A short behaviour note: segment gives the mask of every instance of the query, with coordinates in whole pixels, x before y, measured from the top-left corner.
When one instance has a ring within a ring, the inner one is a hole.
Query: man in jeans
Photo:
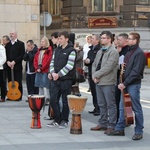
[[[134,130],[135,134],[133,135],[132,140],[139,140],[143,138],[143,127],[144,129],[143,121],[144,123],[142,107],[140,101],[140,97],[141,79],[143,78],[143,74],[145,66],[145,58],[143,50],[139,47],[140,37],[141,36],[137,33],[133,32],[129,34],[128,40],[129,50],[125,56],[124,61],[125,71],[123,75],[123,82],[118,85],[118,87],[120,90],[124,90],[125,89],[129,94],[131,98],[132,106],[135,116],[135,126]],[[121,96],[120,105],[120,110],[119,119],[116,126],[114,131],[111,132],[107,135],[120,136],[125,136],[124,129],[126,125],[125,122],[124,111],[123,96]]]
[[[72,81],[74,79],[75,73],[75,65],[76,53],[71,43],[68,43],[69,39],[69,33],[65,31],[64,31],[60,33],[59,34],[59,40],[60,46],[55,49],[52,60],[50,64],[50,72],[48,76],[51,81],[51,99],[50,103],[54,112],[54,121],[47,125],[49,127],[59,126],[59,128],[64,128],[68,125],[69,109],[67,99],[67,95],[69,95],[71,93]],[[62,97],[62,101],[63,105],[62,112],[60,112],[59,102],[60,98],[60,94]]]

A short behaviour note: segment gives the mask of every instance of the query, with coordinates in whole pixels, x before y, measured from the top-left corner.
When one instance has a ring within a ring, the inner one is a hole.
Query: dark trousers
[[[48,115],[51,119],[51,117],[54,118],[54,113],[51,106],[51,103],[49,103],[48,111]],[[51,86],[51,82],[54,82],[50,80],[49,87],[50,101],[51,99],[51,92],[52,90]],[[58,95],[58,100],[61,96],[62,95]],[[62,105],[61,107],[59,102],[60,109],[61,111],[61,109]]]
[[[4,74],[4,70],[0,70],[0,82],[1,94],[1,98],[4,99],[5,99],[7,91],[6,86]]]
[[[99,107],[97,101],[96,87],[95,83],[93,82],[95,81],[93,81],[91,76],[89,76],[89,80],[91,91],[92,96],[93,100],[93,105],[97,112],[98,110],[99,112]]]
[[[50,103],[52,108],[54,112],[54,120],[58,123],[59,123],[63,120],[67,122],[68,122],[69,113],[69,109],[68,105],[67,96],[68,95],[71,93],[72,81],[73,80],[67,80],[61,81],[57,80],[59,81],[52,81],[51,84],[51,90],[50,94],[51,92],[50,99],[51,97]],[[62,103],[63,105],[62,112],[60,112],[60,104],[59,106],[60,94],[62,97]]]
[[[22,70],[14,70],[14,80],[18,82],[19,86],[18,88],[21,93],[21,95],[20,99],[22,99],[23,92],[22,79]],[[7,72],[8,78],[8,82],[12,81],[11,74],[11,69],[8,69]]]
[[[119,118],[119,102],[120,104],[121,92],[119,88],[118,90],[119,79],[118,77],[117,82],[117,83],[115,87],[115,96],[117,109],[117,122]]]
[[[26,83],[27,87],[28,95],[35,94],[39,94],[39,88],[34,86],[35,82],[35,75],[37,74],[33,73],[35,74],[26,74]]]

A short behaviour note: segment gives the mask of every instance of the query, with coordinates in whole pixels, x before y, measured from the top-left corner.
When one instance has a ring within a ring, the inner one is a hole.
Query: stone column
[[[150,13],[150,1],[148,0],[123,0],[124,5],[122,6],[121,7],[121,12],[123,16],[123,20],[120,21],[120,26],[123,27],[146,27],[150,26],[148,23],[149,23]]]
[[[83,6],[83,0],[63,0],[63,5],[61,11],[63,23],[62,21],[62,28],[72,29],[73,28],[82,28],[86,27],[86,23],[85,19],[86,13],[86,7]]]

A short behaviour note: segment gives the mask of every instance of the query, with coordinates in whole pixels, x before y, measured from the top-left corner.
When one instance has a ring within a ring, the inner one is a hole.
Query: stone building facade
[[[149,50],[150,48],[150,0],[0,0],[0,36],[7,35],[11,30],[15,28],[18,32],[18,38],[25,42],[29,39],[33,39],[38,46],[40,44],[40,40],[43,35],[43,27],[40,27],[40,14],[43,12],[49,12],[52,17],[52,24],[48,27],[46,27],[46,34],[48,38],[50,38],[50,34],[55,31],[67,30],[76,34],[76,38],[81,44],[85,44],[85,35],[92,33],[100,33],[104,30],[109,30],[116,34],[123,32],[127,32],[136,31],[140,33],[141,37],[141,47],[145,50]]]
[[[52,22],[51,26],[47,28],[47,35],[50,37],[51,32],[58,31],[67,30],[76,34],[76,39],[80,41],[81,45],[85,42],[84,39],[87,34],[92,33],[101,33],[101,31],[105,30],[109,30],[116,34],[123,32],[130,33],[128,32],[135,31],[141,34],[141,47],[145,50],[150,50],[150,0],[41,0],[41,7],[40,11],[47,11],[52,14],[53,21]],[[58,2],[59,1],[59,7],[58,7],[60,11],[58,14],[54,14],[54,16],[51,10],[52,6],[48,5],[52,2],[55,3],[56,1]],[[43,29],[41,27],[41,34]]]

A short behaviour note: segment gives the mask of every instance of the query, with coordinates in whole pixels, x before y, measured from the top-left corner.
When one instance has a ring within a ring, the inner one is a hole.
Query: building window
[[[60,15],[61,4],[61,0],[48,0],[48,8],[49,6],[48,10],[51,15],[56,16]]]
[[[115,5],[115,0],[92,0],[92,12],[105,12],[114,11]]]

